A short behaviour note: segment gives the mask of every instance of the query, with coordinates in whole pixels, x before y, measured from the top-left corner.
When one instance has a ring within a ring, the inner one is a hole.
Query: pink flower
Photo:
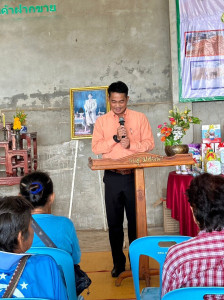
[[[164,126],[167,126],[167,122],[164,122]]]
[[[170,121],[175,121],[175,118],[171,117],[173,118],[169,118]]]
[[[161,123],[160,126],[159,124],[157,128],[160,129],[162,127]]]

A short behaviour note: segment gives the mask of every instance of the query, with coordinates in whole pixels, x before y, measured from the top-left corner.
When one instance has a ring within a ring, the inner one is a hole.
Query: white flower
[[[176,141],[177,140],[181,139],[183,136],[182,128],[181,127],[177,127],[173,129],[174,140]]]

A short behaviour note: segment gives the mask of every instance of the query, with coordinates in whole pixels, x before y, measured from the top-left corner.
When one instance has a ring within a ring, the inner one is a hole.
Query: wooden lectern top
[[[148,153],[138,153],[128,156],[124,157],[120,159],[92,159],[90,156],[88,160],[89,161],[88,165],[92,170],[96,170],[119,169],[129,169],[127,168],[135,169],[139,168],[158,167],[164,166],[185,165],[191,165],[195,163],[192,154],[179,154],[172,156],[164,156]]]

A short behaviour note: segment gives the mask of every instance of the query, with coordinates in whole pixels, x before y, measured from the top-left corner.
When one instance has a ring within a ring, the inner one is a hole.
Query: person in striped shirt
[[[220,175],[213,175],[205,173],[194,178],[186,192],[194,217],[195,221],[198,225],[200,229],[199,235],[189,240],[173,246],[168,251],[163,268],[162,281],[162,296],[172,290],[184,287],[199,286],[224,286],[224,177]],[[224,295],[220,296],[210,296],[206,299],[224,299]]]

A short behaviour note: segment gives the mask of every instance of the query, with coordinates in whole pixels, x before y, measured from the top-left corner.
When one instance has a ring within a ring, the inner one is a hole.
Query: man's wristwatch
[[[119,143],[120,141],[119,139],[118,141],[117,135],[114,135],[113,138],[116,143]]]

